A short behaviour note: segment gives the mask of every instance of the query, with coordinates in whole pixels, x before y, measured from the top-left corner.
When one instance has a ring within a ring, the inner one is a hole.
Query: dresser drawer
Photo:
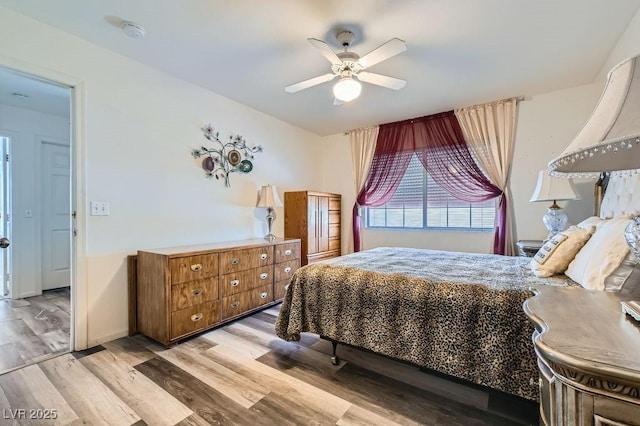
[[[332,224],[340,224],[341,220],[341,213],[338,209],[338,211],[329,211],[329,223]]]
[[[169,260],[169,265],[171,273],[171,283],[175,284],[219,275],[218,274],[218,254],[208,254],[206,255],[189,256],[177,258],[173,258]]]
[[[300,259],[300,242],[295,243],[288,243],[277,245],[275,248],[275,262],[279,263],[292,260],[293,259]]]
[[[329,200],[329,210],[335,210],[340,211],[341,209],[341,198],[335,197],[330,197]]]
[[[208,302],[177,311],[171,314],[171,339],[175,339],[190,333],[202,330],[220,321],[219,310],[219,301]]]
[[[339,238],[341,235],[341,227],[339,223],[335,224],[329,224],[329,237],[332,238]]]
[[[341,254],[340,250],[331,250],[333,251],[328,251],[315,254],[308,254],[307,257],[307,263],[309,264],[328,259],[336,257],[339,257]]]
[[[277,300],[283,299],[285,295],[286,291],[289,286],[291,281],[289,280],[284,280],[274,283],[274,299]]]
[[[211,277],[204,279],[173,285],[171,289],[171,310],[172,312],[209,301],[217,301],[219,296],[218,289],[218,277]]]
[[[222,320],[244,313],[244,312],[271,302],[274,300],[273,291],[273,285],[269,285],[257,288],[230,296],[221,298],[221,308]]]
[[[249,290],[253,288],[273,283],[273,266],[264,266],[266,267],[257,268],[245,271],[237,272],[224,275],[221,278],[221,296],[223,297]]]
[[[274,268],[274,281],[278,282],[284,280],[289,280],[293,275],[295,271],[299,268],[300,263],[301,262],[297,259],[289,261],[276,264]]]
[[[271,265],[274,263],[273,246],[267,246],[258,248],[234,250],[220,253],[220,264],[221,274],[226,274],[264,266]]]

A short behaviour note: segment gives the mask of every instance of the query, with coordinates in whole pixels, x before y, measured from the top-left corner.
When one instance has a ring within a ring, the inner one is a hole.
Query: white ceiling
[[[385,123],[514,96],[526,96],[593,82],[615,44],[640,6],[640,0],[323,0],[117,0],[0,0],[0,4],[129,57],[320,135],[327,135],[367,125]],[[333,107],[332,83],[327,83],[293,94],[284,92],[284,86],[329,72],[331,64],[305,39],[312,37],[325,40],[339,50],[334,38],[339,29],[349,29],[357,35],[352,50],[362,55],[393,37],[404,39],[409,47],[406,52],[374,66],[369,71],[407,80],[406,88],[396,91],[365,84],[362,95],[354,102]],[[123,20],[133,21],[146,28],[144,39],[129,39],[119,28]]]

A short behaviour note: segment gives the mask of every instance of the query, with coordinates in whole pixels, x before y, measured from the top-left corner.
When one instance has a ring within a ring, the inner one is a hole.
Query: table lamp
[[[620,62],[608,73],[606,86],[591,116],[574,139],[560,155],[549,163],[549,171],[553,176],[566,177],[598,177],[601,172],[627,171],[623,173],[638,174],[640,167],[640,54]],[[635,216],[625,230],[625,238],[631,250],[638,259],[640,259],[640,216]]]
[[[571,180],[551,177],[546,170],[539,171],[536,187],[530,200],[531,202],[552,201],[553,203],[548,209],[546,214],[543,217],[543,221],[548,231],[548,235],[546,241],[550,239],[556,234],[564,230],[568,219],[563,209],[557,203],[557,201],[566,200],[575,200],[581,198],[576,192]]]
[[[267,216],[266,216],[268,227],[268,234],[264,238],[268,241],[272,242],[277,238],[272,232],[272,227],[275,216],[274,207],[280,207],[283,205],[279,197],[275,186],[267,185],[261,188],[259,199],[256,207],[263,207],[267,208]]]

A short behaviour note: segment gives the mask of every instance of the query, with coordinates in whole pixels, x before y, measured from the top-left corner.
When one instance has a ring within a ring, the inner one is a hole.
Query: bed
[[[337,342],[362,348],[421,367],[532,400],[538,400],[538,371],[531,337],[534,329],[522,310],[522,302],[533,295],[537,286],[583,286],[581,265],[573,267],[572,279],[561,273],[539,278],[532,271],[530,258],[403,248],[380,247],[305,266],[295,273],[287,290],[276,324],[276,334],[286,340],[298,340],[303,332],[315,333],[334,342],[334,357]],[[580,230],[588,229],[594,245],[587,241],[572,254],[568,263],[584,253],[582,261],[589,263],[588,255],[602,259],[602,238],[596,233],[608,227],[608,234],[617,234],[625,245],[620,228],[626,221],[593,217]],[[627,203],[624,213],[606,205],[606,194],[602,210],[628,220],[629,201],[623,201],[626,185],[613,182],[608,183],[619,189],[615,203]],[[639,273],[625,272],[625,280],[637,282],[640,270],[626,250],[626,259],[635,263],[626,266]],[[559,247],[571,247],[568,243],[561,243]]]

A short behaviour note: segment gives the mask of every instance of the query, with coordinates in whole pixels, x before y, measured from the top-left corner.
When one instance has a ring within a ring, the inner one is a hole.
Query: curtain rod
[[[517,97],[513,97],[516,101],[518,103],[523,101],[527,101],[532,99],[531,97],[523,96],[515,96]],[[346,136],[350,135],[352,131],[360,130],[358,129],[353,129],[351,130],[342,132],[344,136]],[[364,126],[366,127],[362,127],[362,129],[367,128],[372,126]],[[510,99],[508,98],[507,98],[503,100]],[[435,115],[437,114],[433,114],[431,115]],[[410,120],[412,119],[407,119]],[[403,121],[405,120],[400,120]]]

